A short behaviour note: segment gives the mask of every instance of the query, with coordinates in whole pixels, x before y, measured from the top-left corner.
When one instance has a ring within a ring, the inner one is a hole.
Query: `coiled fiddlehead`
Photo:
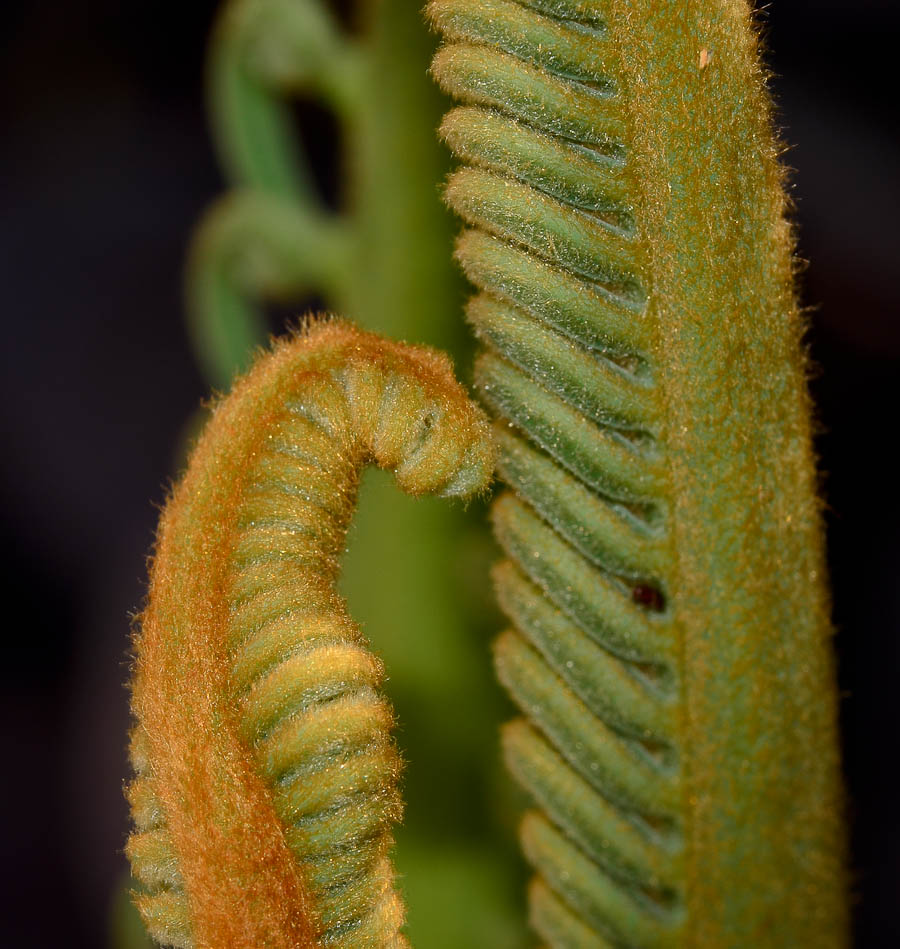
[[[215,144],[232,189],[204,215],[192,244],[187,273],[187,307],[198,360],[212,384],[226,388],[235,370],[245,367],[255,345],[264,344],[268,331],[260,302],[295,304],[315,296],[368,329],[399,338],[416,338],[443,346],[453,337],[458,283],[446,255],[452,239],[450,219],[435,189],[446,165],[432,130],[442,111],[441,98],[425,74],[434,45],[417,12],[406,0],[354,0],[356,32],[344,30],[327,0],[229,0],[224,4],[211,38],[208,61],[208,99]],[[305,100],[332,117],[340,140],[336,162],[342,169],[339,194],[327,200],[315,181],[291,106]],[[421,301],[427,296],[433,300],[429,321],[421,321]]]
[[[495,533],[509,558],[495,570],[500,603],[514,625],[495,646],[498,674],[527,717],[509,725],[502,736],[508,765],[541,809],[527,816],[520,831],[526,856],[537,872],[531,893],[532,924],[551,946],[835,946],[843,943],[846,923],[829,629],[798,312],[792,291],[791,246],[765,88],[747,5],[739,0],[432,0],[428,13],[446,41],[432,64],[438,83],[461,102],[445,119],[440,133],[465,165],[448,180],[447,200],[468,225],[456,255],[478,292],[467,315],[485,348],[475,370],[482,397],[497,419],[500,474],[512,490],[494,502]]]
[[[333,322],[275,346],[219,404],[162,516],[152,570],[148,605],[141,619],[133,684],[132,760],[136,776],[128,791],[136,828],[127,845],[135,877],[148,889],[137,901],[151,934],[164,945],[205,947],[390,946],[406,944],[399,931],[404,918],[387,855],[401,805],[396,786],[399,761],[389,732],[393,714],[377,689],[383,672],[334,588],[362,466],[369,461],[392,471],[406,492],[468,496],[485,485],[494,465],[488,424],[454,380],[447,359],[430,350],[392,344],[343,324]]]

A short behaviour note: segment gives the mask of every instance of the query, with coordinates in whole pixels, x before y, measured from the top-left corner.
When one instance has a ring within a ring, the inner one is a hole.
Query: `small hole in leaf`
[[[362,28],[359,9],[361,5],[353,0],[333,0],[327,5],[345,34],[354,35],[360,32]]]
[[[659,588],[650,584],[640,583],[632,587],[632,598],[634,602],[654,612],[662,612],[665,607],[665,598]]]

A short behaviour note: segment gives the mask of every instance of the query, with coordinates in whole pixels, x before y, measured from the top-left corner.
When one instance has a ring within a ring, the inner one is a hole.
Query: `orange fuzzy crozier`
[[[136,827],[127,845],[135,876],[146,888],[136,899],[152,936],[165,945],[207,947],[402,946],[403,907],[393,885],[391,824],[399,817],[398,756],[390,735],[392,712],[378,689],[383,672],[334,587],[362,467],[369,461],[393,472],[406,492],[466,496],[486,486],[494,466],[487,421],[455,381],[447,358],[430,350],[391,343],[340,322],[320,322],[261,357],[217,407],[162,515],[151,571],[148,605],[140,619],[133,682],[132,761],[136,776],[127,790]]]

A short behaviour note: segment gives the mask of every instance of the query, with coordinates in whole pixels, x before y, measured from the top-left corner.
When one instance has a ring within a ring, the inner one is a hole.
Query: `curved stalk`
[[[437,42],[423,22],[419,5],[403,0],[352,0],[352,30],[340,24],[330,0],[231,0],[224,2],[208,53],[208,107],[218,156],[235,192],[214,203],[197,229],[188,265],[186,288],[192,346],[208,381],[222,392],[268,337],[267,302],[300,315],[309,303],[345,314],[361,327],[399,339],[439,346],[458,356],[469,340],[457,317],[464,285],[451,259],[454,223],[438,192],[450,160],[433,133],[447,104],[426,73]],[[362,484],[363,499],[342,575],[342,588],[391,670],[390,693],[408,726],[400,739],[410,759],[408,815],[398,836],[397,861],[413,910],[408,928],[412,939],[446,949],[477,942],[485,926],[508,933],[511,943],[524,938],[517,898],[515,841],[495,794],[509,794],[496,779],[492,724],[502,716],[503,699],[483,658],[490,625],[486,576],[489,540],[479,511],[463,514],[437,502],[412,505],[374,472]],[[320,150],[291,106],[292,99],[332,118],[340,189],[327,202],[310,174],[300,133],[312,150]],[[492,789],[464,808],[458,804],[473,785],[487,781]],[[464,915],[456,909],[473,876],[478,878]],[[465,695],[461,721],[445,715]],[[370,567],[389,560],[397,569],[379,575]],[[417,631],[429,627],[429,644],[417,644]]]
[[[429,350],[392,344],[337,322],[275,346],[218,406],[162,516],[152,569],[148,606],[141,617],[133,684],[132,762],[137,776],[128,791],[136,827],[127,846],[135,877],[148,889],[137,902],[154,939],[176,947],[400,946],[403,908],[393,886],[391,826],[402,809],[396,783],[401,764],[390,733],[393,714],[378,688],[384,673],[334,587],[362,467],[369,461],[393,472],[405,491],[467,497],[487,483],[494,463],[487,422],[454,380],[446,357]]]

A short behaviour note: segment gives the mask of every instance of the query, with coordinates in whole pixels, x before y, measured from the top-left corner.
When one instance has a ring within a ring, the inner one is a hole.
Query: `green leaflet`
[[[468,317],[483,346],[475,378],[497,422],[501,473],[513,492],[494,504],[495,533],[510,559],[495,572],[499,599],[513,626],[496,644],[498,674],[530,721],[513,723],[503,735],[507,763],[543,812],[525,818],[523,850],[538,874],[531,890],[531,921],[549,946],[840,946],[846,939],[845,879],[829,624],[799,316],[792,289],[792,246],[765,87],[749,11],[743,0],[432,0],[428,14],[446,40],[432,64],[436,79],[461,103],[444,118],[441,135],[464,165],[449,179],[446,198],[469,227],[458,242],[457,259],[480,293],[469,304]]]
[[[416,13],[402,0],[359,1],[354,16],[360,31],[352,35],[344,31],[325,0],[232,0],[223,6],[211,40],[208,65],[209,111],[218,154],[235,190],[213,205],[200,224],[191,249],[187,278],[187,304],[195,347],[210,381],[224,389],[269,334],[258,305],[266,301],[289,303],[313,296],[372,330],[448,346],[457,336],[453,330],[458,282],[445,256],[452,224],[434,188],[445,170],[445,160],[430,131],[441,112],[441,98],[424,74],[433,45]],[[289,101],[307,99],[333,114],[340,136],[345,168],[337,211],[327,207],[316,186],[298,137]],[[406,51],[403,57],[393,55],[398,45]]]

